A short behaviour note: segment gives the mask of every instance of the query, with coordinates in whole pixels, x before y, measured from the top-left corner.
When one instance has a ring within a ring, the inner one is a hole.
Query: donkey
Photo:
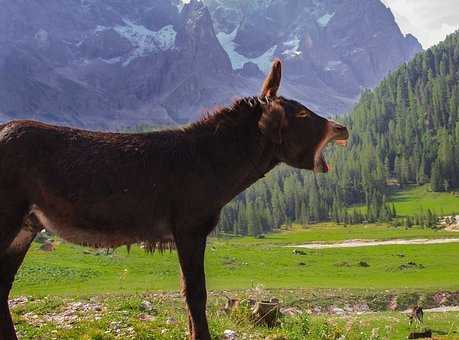
[[[143,242],[149,250],[176,247],[181,268],[181,286],[186,302],[191,339],[210,340],[206,312],[206,293],[204,259],[207,237],[217,224],[221,209],[232,199],[281,162],[297,168],[327,173],[328,166],[321,152],[330,141],[347,141],[348,133],[346,127],[317,115],[298,102],[276,95],[281,81],[281,62],[276,59],[263,85],[261,96],[239,99],[229,107],[219,109],[187,127],[140,134],[102,133],[49,125],[31,121],[13,121],[0,126],[0,339],[17,339],[8,306],[8,296],[18,269],[34,237],[43,227],[70,242],[95,247],[115,247]]]

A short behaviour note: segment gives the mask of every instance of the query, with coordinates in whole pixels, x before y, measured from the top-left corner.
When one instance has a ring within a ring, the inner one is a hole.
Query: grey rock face
[[[181,8],[169,0],[150,1],[132,0],[102,0],[62,1],[52,0],[44,2],[38,0],[10,2],[0,0],[0,87],[0,120],[32,118],[56,123],[103,129],[118,129],[139,124],[162,123],[179,123],[195,119],[202,113],[202,108],[215,106],[219,100],[230,100],[229,96],[220,96],[222,92],[230,93],[231,83],[235,77],[228,57],[216,38],[210,14],[204,4],[195,0]]]
[[[372,88],[392,70],[421,51],[421,45],[412,35],[403,36],[390,10],[378,0],[253,0],[249,1],[239,0],[230,1],[216,0],[204,0],[211,11],[219,39],[229,55],[235,69],[243,70],[242,60],[255,62],[263,68],[263,61],[260,56],[266,55],[283,58],[286,67],[285,78],[302,94],[301,99],[323,113],[338,114],[348,109],[363,88]],[[320,99],[315,95],[318,89],[322,95]]]
[[[114,130],[141,124],[166,124],[181,123],[196,119],[205,111],[229,102],[236,96],[253,95],[259,92],[260,81],[274,57],[283,58],[285,66],[285,79],[281,94],[294,97],[324,114],[340,113],[350,108],[363,87],[372,87],[390,71],[422,49],[414,36],[402,36],[390,11],[377,0],[232,0],[192,0],[186,4],[179,0],[82,0],[76,1],[46,0],[12,1],[0,0],[0,121],[27,118],[82,127]]]

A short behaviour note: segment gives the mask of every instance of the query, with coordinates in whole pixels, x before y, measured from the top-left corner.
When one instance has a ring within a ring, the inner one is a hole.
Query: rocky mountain
[[[419,42],[411,35],[403,36],[390,10],[378,0],[232,0],[205,0],[212,14],[218,38],[231,60],[233,68],[245,75],[244,62],[254,62],[262,72],[266,71],[273,56],[281,57],[285,61],[286,69],[285,76],[294,87],[309,95],[304,99],[321,112],[332,113],[339,113],[349,108],[346,104],[358,96],[363,88],[372,88],[389,72],[414,56],[421,48]],[[322,93],[317,96],[317,89]]]
[[[260,81],[274,56],[283,58],[286,68],[283,94],[297,98],[324,114],[334,114],[348,110],[364,87],[372,87],[392,69],[411,58],[421,48],[415,37],[402,35],[391,12],[378,0],[203,0],[48,0],[0,1],[0,120],[30,118],[62,124],[103,129],[118,129],[139,124],[162,124],[181,123],[196,119],[206,109],[230,102],[235,96],[252,95],[259,91]]]

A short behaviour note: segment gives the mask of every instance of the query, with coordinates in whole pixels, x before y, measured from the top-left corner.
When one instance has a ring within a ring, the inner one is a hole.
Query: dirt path
[[[459,238],[443,238],[441,239],[413,239],[409,240],[399,239],[380,241],[370,240],[349,240],[337,243],[310,243],[301,245],[289,246],[287,247],[295,248],[318,249],[343,248],[368,247],[373,246],[396,245],[421,245],[438,244],[455,243],[459,243]]]

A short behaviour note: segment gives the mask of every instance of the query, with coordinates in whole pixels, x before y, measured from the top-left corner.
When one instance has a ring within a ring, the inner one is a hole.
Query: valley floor
[[[459,339],[459,311],[444,312],[426,311],[423,326],[409,326],[407,314],[402,311],[391,311],[375,312],[368,309],[382,302],[387,296],[375,294],[367,296],[354,306],[350,303],[358,296],[343,294],[351,300],[347,300],[341,295],[331,303],[334,295],[323,291],[320,298],[317,292],[297,290],[284,291],[274,290],[264,290],[259,287],[245,292],[210,292],[208,312],[213,339],[220,339],[231,331],[236,332],[238,339],[302,340],[307,339],[405,339],[410,332],[427,328],[432,330],[436,339]],[[177,294],[151,293],[152,294],[115,295],[109,294],[83,298],[72,297],[18,298],[11,301],[14,318],[21,339],[185,339],[187,331],[183,301]],[[254,325],[249,319],[249,314],[244,310],[237,311],[230,315],[225,314],[222,310],[226,300],[226,293],[233,297],[277,297],[290,315],[281,317],[277,326],[272,329],[262,325]],[[407,304],[416,295],[404,294],[399,296]],[[314,294],[314,307],[303,299]]]
[[[417,302],[428,308],[459,305],[459,243],[435,244],[398,244],[356,248],[300,249],[296,251],[288,246],[318,242],[334,244],[348,240],[385,240],[442,239],[457,238],[457,233],[423,228],[392,228],[386,225],[364,225],[343,227],[333,224],[321,224],[304,229],[296,225],[290,230],[268,235],[264,238],[214,238],[210,240],[206,260],[208,283],[211,293],[209,311],[214,339],[220,339],[225,330],[234,330],[242,338],[261,339],[269,336],[273,339],[335,339],[345,334],[345,339],[405,339],[410,331],[404,311]],[[121,248],[107,255],[105,251],[98,251],[67,244],[56,239],[53,252],[40,251],[40,244],[35,243],[17,277],[12,295],[14,318],[23,339],[42,338],[71,339],[76,338],[99,339],[123,338],[150,339],[180,339],[185,337],[184,305],[178,294],[178,264],[175,252],[149,255],[137,246],[129,253]],[[293,315],[282,319],[278,327],[272,329],[252,325],[243,312],[230,316],[222,314],[221,310],[226,300],[225,296],[235,297],[280,298],[282,306],[294,308]],[[436,335],[449,339],[459,338],[459,312],[449,311],[444,313],[427,312],[425,327],[431,328]]]

